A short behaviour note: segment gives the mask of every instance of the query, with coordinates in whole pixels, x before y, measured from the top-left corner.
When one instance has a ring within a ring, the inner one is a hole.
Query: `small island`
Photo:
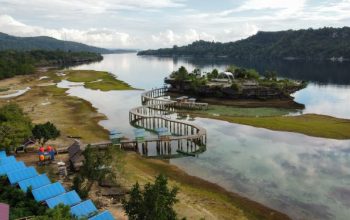
[[[306,87],[307,83],[303,81],[297,81],[286,79],[279,79],[274,71],[268,71],[262,76],[254,69],[241,68],[233,65],[231,65],[223,72],[220,73],[216,68],[210,72],[202,73],[200,69],[195,69],[191,72],[188,72],[186,68],[182,66],[178,70],[171,73],[169,77],[165,78],[164,82],[170,86],[168,90],[169,93],[190,95],[195,97],[200,100],[204,100],[209,103],[218,102],[219,100],[225,104],[232,104],[233,101],[239,105],[243,100],[247,103],[255,102],[255,105],[262,105],[273,102],[276,107],[278,106],[277,100],[284,104],[279,107],[286,107],[286,102],[295,104],[291,105],[295,108],[303,107],[294,103],[291,94]]]

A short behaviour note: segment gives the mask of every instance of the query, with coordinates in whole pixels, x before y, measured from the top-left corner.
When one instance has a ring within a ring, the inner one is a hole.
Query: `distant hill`
[[[337,60],[350,59],[350,27],[344,27],[342,28],[326,28],[318,29],[292,30],[273,32],[259,32],[255,35],[239,41],[225,43],[215,42],[197,41],[185,46],[152,50],[140,51],[137,55],[175,56],[190,56],[213,57],[219,57],[223,56],[228,57],[248,59],[253,58],[272,58],[293,59],[316,60],[323,60],[328,59]]]
[[[9,50],[27,51],[34,50],[50,50],[48,51],[57,50],[63,50],[67,51],[69,50],[73,52],[89,52],[106,54],[111,53],[119,53],[132,52],[136,52],[135,50],[131,50],[117,49],[112,50],[91,46],[85,44],[69,41],[64,41],[49,37],[44,36],[32,37],[17,37],[6,34],[0,32],[0,51]]]

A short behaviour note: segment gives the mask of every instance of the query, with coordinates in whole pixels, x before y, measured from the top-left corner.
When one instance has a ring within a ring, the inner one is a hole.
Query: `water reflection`
[[[196,118],[194,122],[207,129],[208,135],[207,151],[196,158],[189,157],[171,160],[171,164],[175,164],[191,174],[203,178],[269,206],[275,208],[288,214],[295,219],[335,219],[346,220],[350,218],[349,202],[350,198],[350,140],[343,141],[311,137],[294,133],[273,131],[208,119]],[[179,66],[183,65],[190,69],[198,66],[210,69],[214,67],[223,69],[228,63],[210,63],[203,66],[196,61],[150,58],[141,58],[133,54],[109,55],[100,63],[85,65],[75,68],[84,69],[106,70],[115,74],[121,79],[136,87],[147,89],[163,85],[163,78]],[[349,75],[343,76],[345,70],[336,71],[332,65],[324,69],[332,73],[329,79],[316,77],[318,72],[309,67],[295,75],[295,79],[309,72],[307,77],[315,81],[305,89],[294,94],[296,101],[306,105],[305,112],[333,115],[333,116],[350,118],[349,104],[350,86],[318,85],[322,82],[344,82],[339,84],[349,84]],[[108,120],[102,121],[101,124],[108,129],[116,128],[127,135],[133,136],[133,128],[129,125],[128,112],[130,108],[140,105],[140,91],[116,91],[108,92],[94,91],[80,87],[71,87],[67,93],[83,98],[92,103],[99,111],[107,116]],[[346,64],[339,64],[341,68],[345,68]],[[297,65],[290,69],[296,68],[302,68]]]
[[[350,118],[350,86],[325,85],[319,85],[312,83],[307,86],[307,88],[297,92],[293,95],[296,102],[305,104],[305,108],[302,113],[312,113],[328,115],[336,117],[345,118]]]
[[[188,158],[173,160],[171,162],[184,169],[191,174],[204,178],[217,183],[232,191],[239,192],[243,195],[261,202],[289,214],[296,219],[345,219],[350,216],[350,212],[344,205],[344,199],[339,197],[339,191],[345,191],[350,190],[350,141],[342,141],[310,137],[303,135],[285,132],[277,132],[207,119],[197,118],[195,122],[208,129],[208,143],[207,152],[195,159]]]

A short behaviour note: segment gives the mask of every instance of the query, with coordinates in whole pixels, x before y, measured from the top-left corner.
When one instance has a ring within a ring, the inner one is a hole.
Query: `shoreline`
[[[165,161],[143,158],[135,153],[127,153],[126,161],[128,159],[125,181],[125,186],[130,186],[137,181],[142,182],[147,182],[152,181],[156,173],[163,172],[169,176],[170,183],[180,187],[180,202],[176,205],[176,209],[180,216],[190,219],[199,219],[203,217],[207,219],[277,219],[290,219],[288,216],[254,201],[238,195],[208,181],[188,174],[180,168]],[[66,93],[67,89],[62,89],[53,84],[59,80],[55,70],[24,76],[20,76],[0,81],[0,86],[13,85],[21,86],[25,85],[29,85],[33,88],[23,95],[10,99],[0,101],[1,105],[10,100],[19,104],[32,119],[34,123],[41,123],[45,121],[52,121],[62,132],[62,137],[49,143],[55,146],[69,146],[72,140],[66,136],[81,136],[84,143],[90,143],[108,139],[108,131],[99,124],[100,120],[105,120],[106,116],[98,112],[91,103],[83,99],[70,95]],[[49,79],[38,80],[41,76],[49,76]],[[118,209],[118,207],[112,207],[112,209]],[[42,105],[47,102],[51,104]]]
[[[206,118],[244,125],[250,126],[258,128],[262,128],[274,131],[287,132],[291,132],[305,135],[318,138],[323,138],[339,140],[346,140],[350,139],[350,119],[335,118],[331,116],[315,114],[305,114],[294,116],[270,116],[256,117],[234,116],[224,116],[226,115],[219,116],[203,113],[195,112],[191,112],[187,111],[186,113],[198,117]]]
[[[155,176],[160,173],[163,173],[167,175],[171,182],[178,182],[173,185],[177,185],[180,183],[182,187],[189,187],[199,191],[199,192],[203,191],[205,195],[206,194],[217,194],[218,199],[240,208],[248,219],[275,219],[277,220],[290,219],[290,217],[283,213],[279,212],[260,203],[242,196],[237,193],[230,191],[219,185],[206,180],[199,177],[193,176],[189,174],[185,171],[175,165],[170,164],[168,160],[164,160],[152,159],[145,158],[135,153],[128,153],[127,161],[134,160],[138,163],[133,166],[143,167],[147,167],[151,170],[149,172]],[[221,216],[219,217],[225,218],[225,216]]]
[[[305,108],[305,105],[296,102],[292,99],[273,99],[269,100],[247,99],[237,99],[237,100],[218,98],[210,98],[196,97],[198,101],[216,105],[222,105],[236,107],[248,107],[252,108],[265,107],[277,108],[294,109],[300,110]],[[184,94],[177,93],[171,92],[166,93],[171,96],[183,96]]]

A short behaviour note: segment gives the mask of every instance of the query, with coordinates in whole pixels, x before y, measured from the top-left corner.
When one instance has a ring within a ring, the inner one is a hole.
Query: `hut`
[[[76,140],[70,147],[68,147],[69,160],[70,166],[74,171],[78,171],[83,164],[84,156],[82,155],[81,144],[80,142]]]
[[[120,145],[121,139],[123,138],[123,134],[120,132],[116,130],[112,130],[111,132],[110,130],[110,134],[109,137],[113,145]]]
[[[135,129],[134,132],[136,141],[139,143],[143,143],[145,140],[145,129]]]
[[[171,134],[168,129],[169,128],[163,127],[161,128],[156,128],[156,131],[158,135],[159,139],[164,140],[168,140],[171,135]]]
[[[233,79],[234,81],[234,77],[233,73],[229,72],[223,72],[219,74],[219,78],[227,79],[232,81]]]
[[[187,102],[188,96],[183,96],[176,98],[177,103],[182,103]]]

